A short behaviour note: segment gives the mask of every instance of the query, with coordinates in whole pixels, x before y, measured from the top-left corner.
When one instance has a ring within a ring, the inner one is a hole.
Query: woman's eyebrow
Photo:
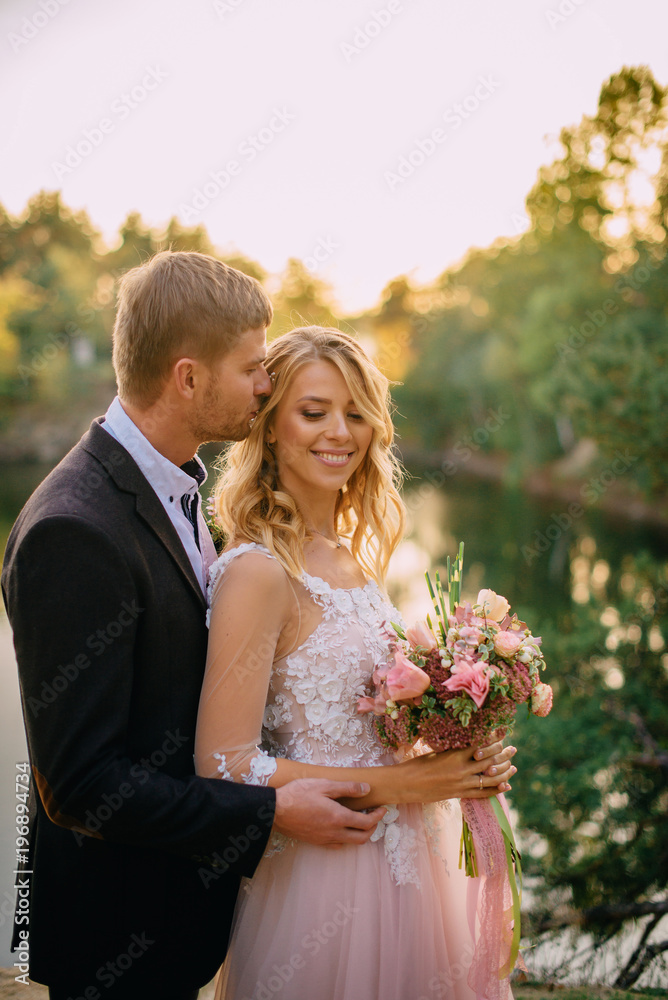
[[[331,399],[313,396],[304,396],[297,400],[297,402],[308,401],[318,402],[331,405],[332,401]],[[354,400],[350,399],[346,405],[354,405]]]

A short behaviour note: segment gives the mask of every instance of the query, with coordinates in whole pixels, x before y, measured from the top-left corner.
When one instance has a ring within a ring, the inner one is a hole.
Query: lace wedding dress
[[[465,876],[458,866],[461,817],[457,801],[428,805],[391,805],[370,842],[331,850],[273,835],[253,878],[243,880],[236,908],[229,953],[218,982],[216,1000],[269,1000],[431,1000],[438,997],[472,1000],[475,996],[466,983],[474,948],[467,921]],[[233,734],[221,730],[215,750],[210,749],[210,774],[264,785],[276,767],[276,756],[333,767],[386,766],[397,762],[377,739],[372,716],[357,714],[357,699],[364,694],[374,668],[388,659],[392,632],[390,622],[401,618],[374,581],[353,589],[335,589],[322,579],[303,574],[303,597],[320,608],[320,624],[296,650],[272,663],[268,679],[250,665],[237,664],[237,691],[230,694],[235,706]],[[221,584],[233,560],[273,556],[259,544],[244,544],[223,554],[212,567],[210,587],[212,602],[224,591]]]

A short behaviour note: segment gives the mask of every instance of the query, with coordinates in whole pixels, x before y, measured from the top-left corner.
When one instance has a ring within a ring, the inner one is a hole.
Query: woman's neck
[[[320,491],[296,490],[288,490],[293,497],[299,509],[307,528],[311,529],[331,540],[335,540],[336,536],[335,523],[335,514],[338,492],[324,494]]]

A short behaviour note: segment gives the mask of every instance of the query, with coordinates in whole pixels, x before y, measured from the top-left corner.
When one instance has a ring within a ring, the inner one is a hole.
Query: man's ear
[[[201,367],[200,363],[193,359],[189,358],[180,358],[174,365],[172,369],[172,377],[175,386],[180,395],[189,398],[194,394],[195,386]]]

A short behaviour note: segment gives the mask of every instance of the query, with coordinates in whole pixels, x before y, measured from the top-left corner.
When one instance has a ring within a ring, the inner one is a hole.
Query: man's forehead
[[[240,339],[230,353],[243,360],[244,362],[257,364],[261,363],[265,360],[267,352],[266,341],[266,331],[263,327],[259,329],[247,331],[241,335]]]

